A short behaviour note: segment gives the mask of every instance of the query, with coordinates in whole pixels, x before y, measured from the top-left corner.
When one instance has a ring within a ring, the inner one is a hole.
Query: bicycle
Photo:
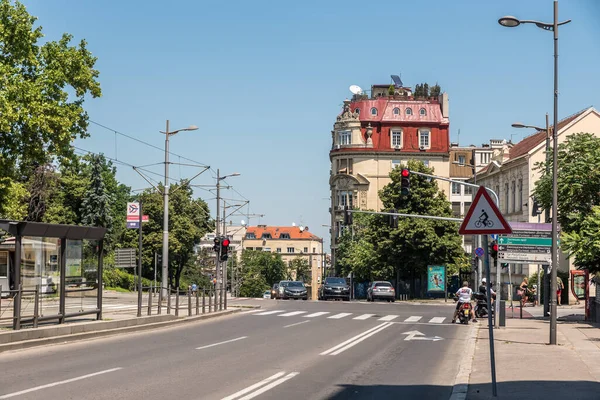
[[[480,228],[484,226],[484,223],[480,220],[479,220],[475,222],[475,226],[476,228]],[[494,223],[492,222],[494,221],[488,220],[485,222],[485,226],[489,228],[493,227]]]

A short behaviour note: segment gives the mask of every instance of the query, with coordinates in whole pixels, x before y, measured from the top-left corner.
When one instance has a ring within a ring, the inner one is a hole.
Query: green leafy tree
[[[423,86],[423,95],[424,97],[428,97],[429,95],[429,86],[426,82]]]
[[[290,261],[288,266],[287,279],[294,279],[306,283],[311,283],[311,268],[308,261],[305,257],[299,256]]]
[[[431,87],[430,92],[430,96],[433,97],[438,97],[441,93],[441,88],[437,82],[435,85]]]
[[[286,278],[286,269],[285,264],[279,254],[262,251],[245,250],[242,254],[241,264],[239,269],[240,285],[240,295],[247,297],[255,297],[261,295],[263,291],[267,289],[276,283]]]
[[[393,96],[395,93],[395,87],[392,83],[388,88],[388,95]]]
[[[87,136],[88,116],[83,107],[86,96],[99,97],[102,91],[97,80],[99,72],[94,69],[96,58],[92,56],[83,40],[76,46],[71,46],[72,36],[65,33],[59,41],[43,41],[42,26],[35,26],[36,18],[30,15],[23,4],[9,0],[0,0],[0,74],[3,78],[0,88],[0,170],[0,176],[22,181],[23,176],[30,177],[38,165],[46,165],[55,158],[61,159],[73,157],[72,139]],[[45,211],[43,201],[35,193],[31,195],[35,202],[34,209],[29,210],[28,219],[40,221]],[[0,208],[6,205],[7,185],[0,185]]]
[[[600,271],[600,254],[597,250],[600,246],[600,236],[597,235],[600,200],[600,171],[596,168],[590,168],[590,166],[600,165],[600,139],[589,133],[577,133],[566,138],[564,142],[559,144],[558,155],[559,174],[557,175],[558,207],[558,221],[561,227],[562,246],[564,250],[574,256],[575,264],[580,268],[587,268],[595,272]],[[542,171],[542,175],[535,185],[534,195],[544,209],[551,209],[552,199],[552,175],[553,161],[550,157],[549,162],[550,174],[546,174],[546,166],[544,162],[538,163],[537,168]]]
[[[1,218],[9,219],[18,221],[23,220],[27,216],[28,208],[27,200],[30,196],[25,184],[19,182],[6,179],[0,185],[4,187],[0,190],[5,190],[6,195],[5,202],[2,212],[0,214]]]
[[[29,193],[28,206],[26,220],[30,221],[39,222],[43,221],[51,194],[55,188],[58,178],[54,168],[51,164],[45,164],[37,167],[34,172],[29,181],[27,189]]]

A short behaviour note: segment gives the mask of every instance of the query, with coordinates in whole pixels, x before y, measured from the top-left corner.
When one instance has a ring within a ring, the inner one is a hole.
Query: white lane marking
[[[403,322],[417,322],[423,317],[419,316],[412,316],[408,318]]]
[[[289,312],[284,314],[280,314],[279,316],[286,317],[298,315],[306,313],[306,311],[292,311],[294,312]]]
[[[309,322],[311,321],[309,320],[305,320],[300,322],[284,326],[283,328],[293,327],[294,326],[302,324]]]
[[[282,371],[275,374],[257,383],[239,391],[229,396],[222,399],[223,400],[231,400],[236,399],[236,398],[254,390],[266,384],[279,378],[284,375],[286,373]]]
[[[328,312],[317,312],[304,316],[306,318],[311,318],[320,316],[325,315],[330,313]]]
[[[378,329],[367,334],[343,347],[331,353],[330,355],[337,355],[363,341],[369,337],[374,335],[393,325],[392,323],[386,322],[384,326],[382,326]]]
[[[443,321],[447,318],[445,317],[436,317],[432,318],[429,322],[430,323],[443,323]]]
[[[199,350],[216,346],[223,344],[224,344],[237,341],[242,340],[247,338],[247,336],[243,336],[237,338],[225,341],[212,344],[204,346],[198,347],[197,346],[196,350]]]
[[[0,399],[7,399],[13,397],[48,388],[69,383],[88,378],[116,371],[122,369],[122,367],[118,367],[81,376],[69,379],[48,384],[39,386],[13,393],[7,394],[0,396]]]
[[[254,315],[270,315],[283,312],[286,310],[272,310],[270,311],[262,312]]]
[[[243,397],[237,400],[248,400],[253,398],[279,385],[299,374],[298,372],[293,372],[263,387],[258,390]]]
[[[388,315],[378,319],[380,321],[390,321],[398,317],[398,315]]]
[[[338,313],[340,314],[333,315],[327,318],[332,319],[340,319],[350,315],[352,315],[352,313]]]
[[[322,355],[328,355],[328,354],[333,352],[340,348],[345,346],[350,343],[356,340],[357,340],[363,336],[368,334],[382,327],[383,326],[391,324],[392,323],[387,322],[376,326],[353,337],[337,345],[319,354]]]
[[[263,310],[259,309],[253,309],[255,310],[246,311],[239,313],[242,314],[246,314],[255,313]]]
[[[361,315],[352,319],[356,320],[365,320],[375,315],[376,314],[365,314]]]

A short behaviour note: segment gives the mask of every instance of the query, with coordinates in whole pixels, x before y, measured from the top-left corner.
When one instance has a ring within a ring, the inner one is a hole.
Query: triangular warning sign
[[[512,233],[512,229],[499,210],[487,192],[486,188],[481,186],[477,192],[471,206],[460,227],[459,234],[463,235],[470,234],[508,234]]]

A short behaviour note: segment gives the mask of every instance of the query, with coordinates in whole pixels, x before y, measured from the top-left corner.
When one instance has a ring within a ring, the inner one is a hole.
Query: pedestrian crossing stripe
[[[357,320],[362,320],[377,319],[378,321],[389,322],[416,323],[420,323],[441,324],[449,318],[446,317],[433,317],[427,320],[423,320],[423,316],[410,316],[402,320],[399,319],[400,315],[391,315],[362,314],[353,317],[350,319]],[[342,319],[353,316],[353,313],[339,313],[331,315],[331,312],[316,312],[308,314],[306,311],[268,310],[270,311],[255,312],[251,315],[260,316],[272,315],[282,317],[301,316],[305,318],[311,318],[324,317],[330,319]]]

